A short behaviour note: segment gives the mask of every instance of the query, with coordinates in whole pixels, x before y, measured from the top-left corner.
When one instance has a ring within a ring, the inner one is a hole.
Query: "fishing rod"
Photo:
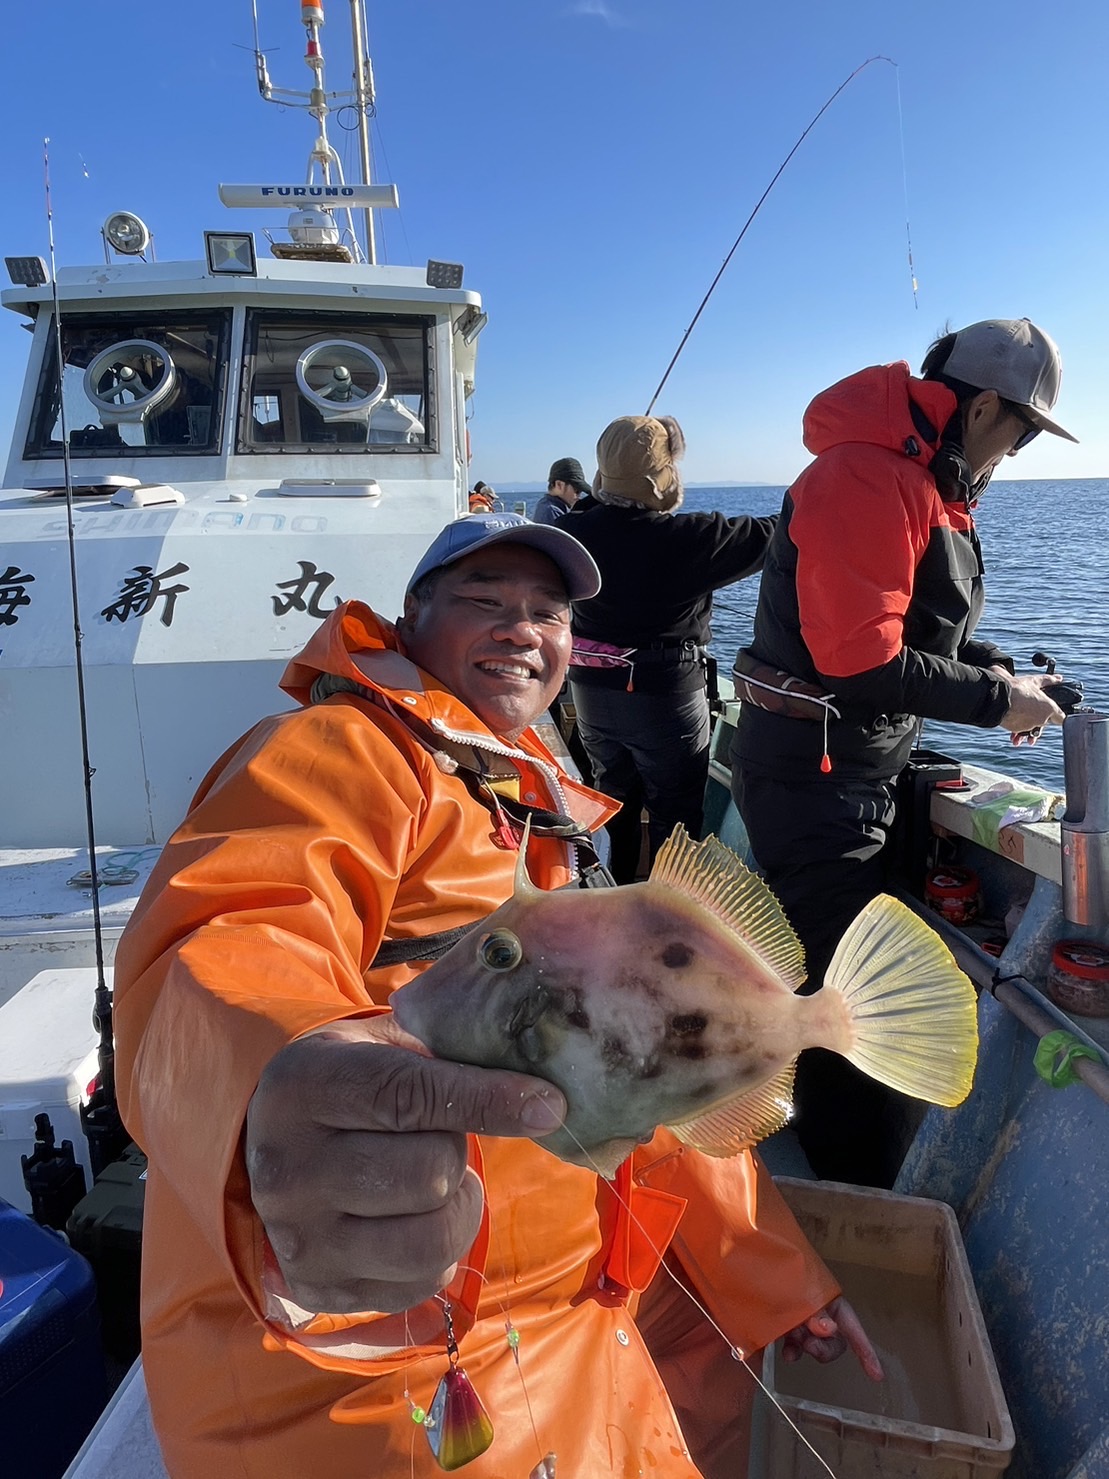
[[[799,148],[818,121],[849,84],[866,68],[876,62],[885,62],[892,66],[897,74],[898,64],[886,55],[875,55],[865,60],[840,84],[810,121],[780,165],[754,207],[721,265],[684,334],[644,414],[650,415],[682,351],[702,313],[737,249],[770,193]],[[911,238],[909,244],[909,273],[913,273]],[[917,286],[914,274],[912,281],[915,302]],[[902,131],[902,153],[903,173],[905,168]],[[898,82],[898,102],[900,119],[900,91]]]
[[[95,772],[90,756],[86,691],[83,658],[83,632],[80,617],[72,468],[65,400],[63,342],[57,273],[50,176],[49,137],[43,140],[44,189],[53,314],[53,335],[57,372],[59,424],[62,452],[80,739],[96,971],[94,1023],[99,1035],[97,1081],[88,1103],[81,1106],[82,1127],[89,1143],[89,1154],[94,1180],[127,1143],[116,1101],[112,1017],[112,993],[106,982],[99,877],[96,850],[92,778]]]

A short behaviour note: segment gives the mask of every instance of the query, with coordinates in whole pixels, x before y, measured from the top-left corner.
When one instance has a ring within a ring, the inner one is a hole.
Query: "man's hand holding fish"
[[[247,1121],[245,1156],[254,1201],[292,1297],[306,1310],[346,1313],[363,1310],[398,1312],[419,1304],[449,1285],[479,1230],[483,1206],[482,1184],[467,1164],[467,1133],[533,1137],[557,1128],[566,1109],[561,1093],[550,1083],[514,1073],[473,1068],[430,1057],[386,1015],[332,1024],[291,1044],[271,1060],[252,1099]]]

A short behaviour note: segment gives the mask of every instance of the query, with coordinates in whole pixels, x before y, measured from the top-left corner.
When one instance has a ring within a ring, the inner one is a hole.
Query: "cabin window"
[[[218,452],[230,331],[230,310],[201,313],[62,315],[62,333],[65,424],[71,455],[98,457],[211,453]],[[44,361],[24,457],[56,457],[62,454],[62,424],[55,345],[51,339]]]
[[[349,314],[252,309],[247,316],[246,358],[237,450],[241,453],[418,453],[436,450],[431,388],[434,319],[429,316],[373,314],[354,318]]]

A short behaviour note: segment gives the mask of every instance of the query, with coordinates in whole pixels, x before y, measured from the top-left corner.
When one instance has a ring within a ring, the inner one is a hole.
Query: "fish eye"
[[[497,930],[485,937],[480,946],[480,957],[484,964],[494,971],[509,971],[519,964],[523,957],[523,951],[519,939],[508,930]]]

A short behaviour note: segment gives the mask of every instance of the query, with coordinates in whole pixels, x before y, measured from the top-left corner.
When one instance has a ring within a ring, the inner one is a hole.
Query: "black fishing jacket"
[[[573,604],[573,635],[636,651],[634,689],[643,692],[689,692],[705,683],[700,651],[709,640],[713,591],[761,570],[777,517],[728,516],[717,512],[670,514],[646,509],[617,507],[594,502],[588,510],[575,512],[560,527],[574,535],[592,555],[602,575],[599,595]],[[627,688],[627,670],[571,667],[570,676],[575,683],[614,688]]]

